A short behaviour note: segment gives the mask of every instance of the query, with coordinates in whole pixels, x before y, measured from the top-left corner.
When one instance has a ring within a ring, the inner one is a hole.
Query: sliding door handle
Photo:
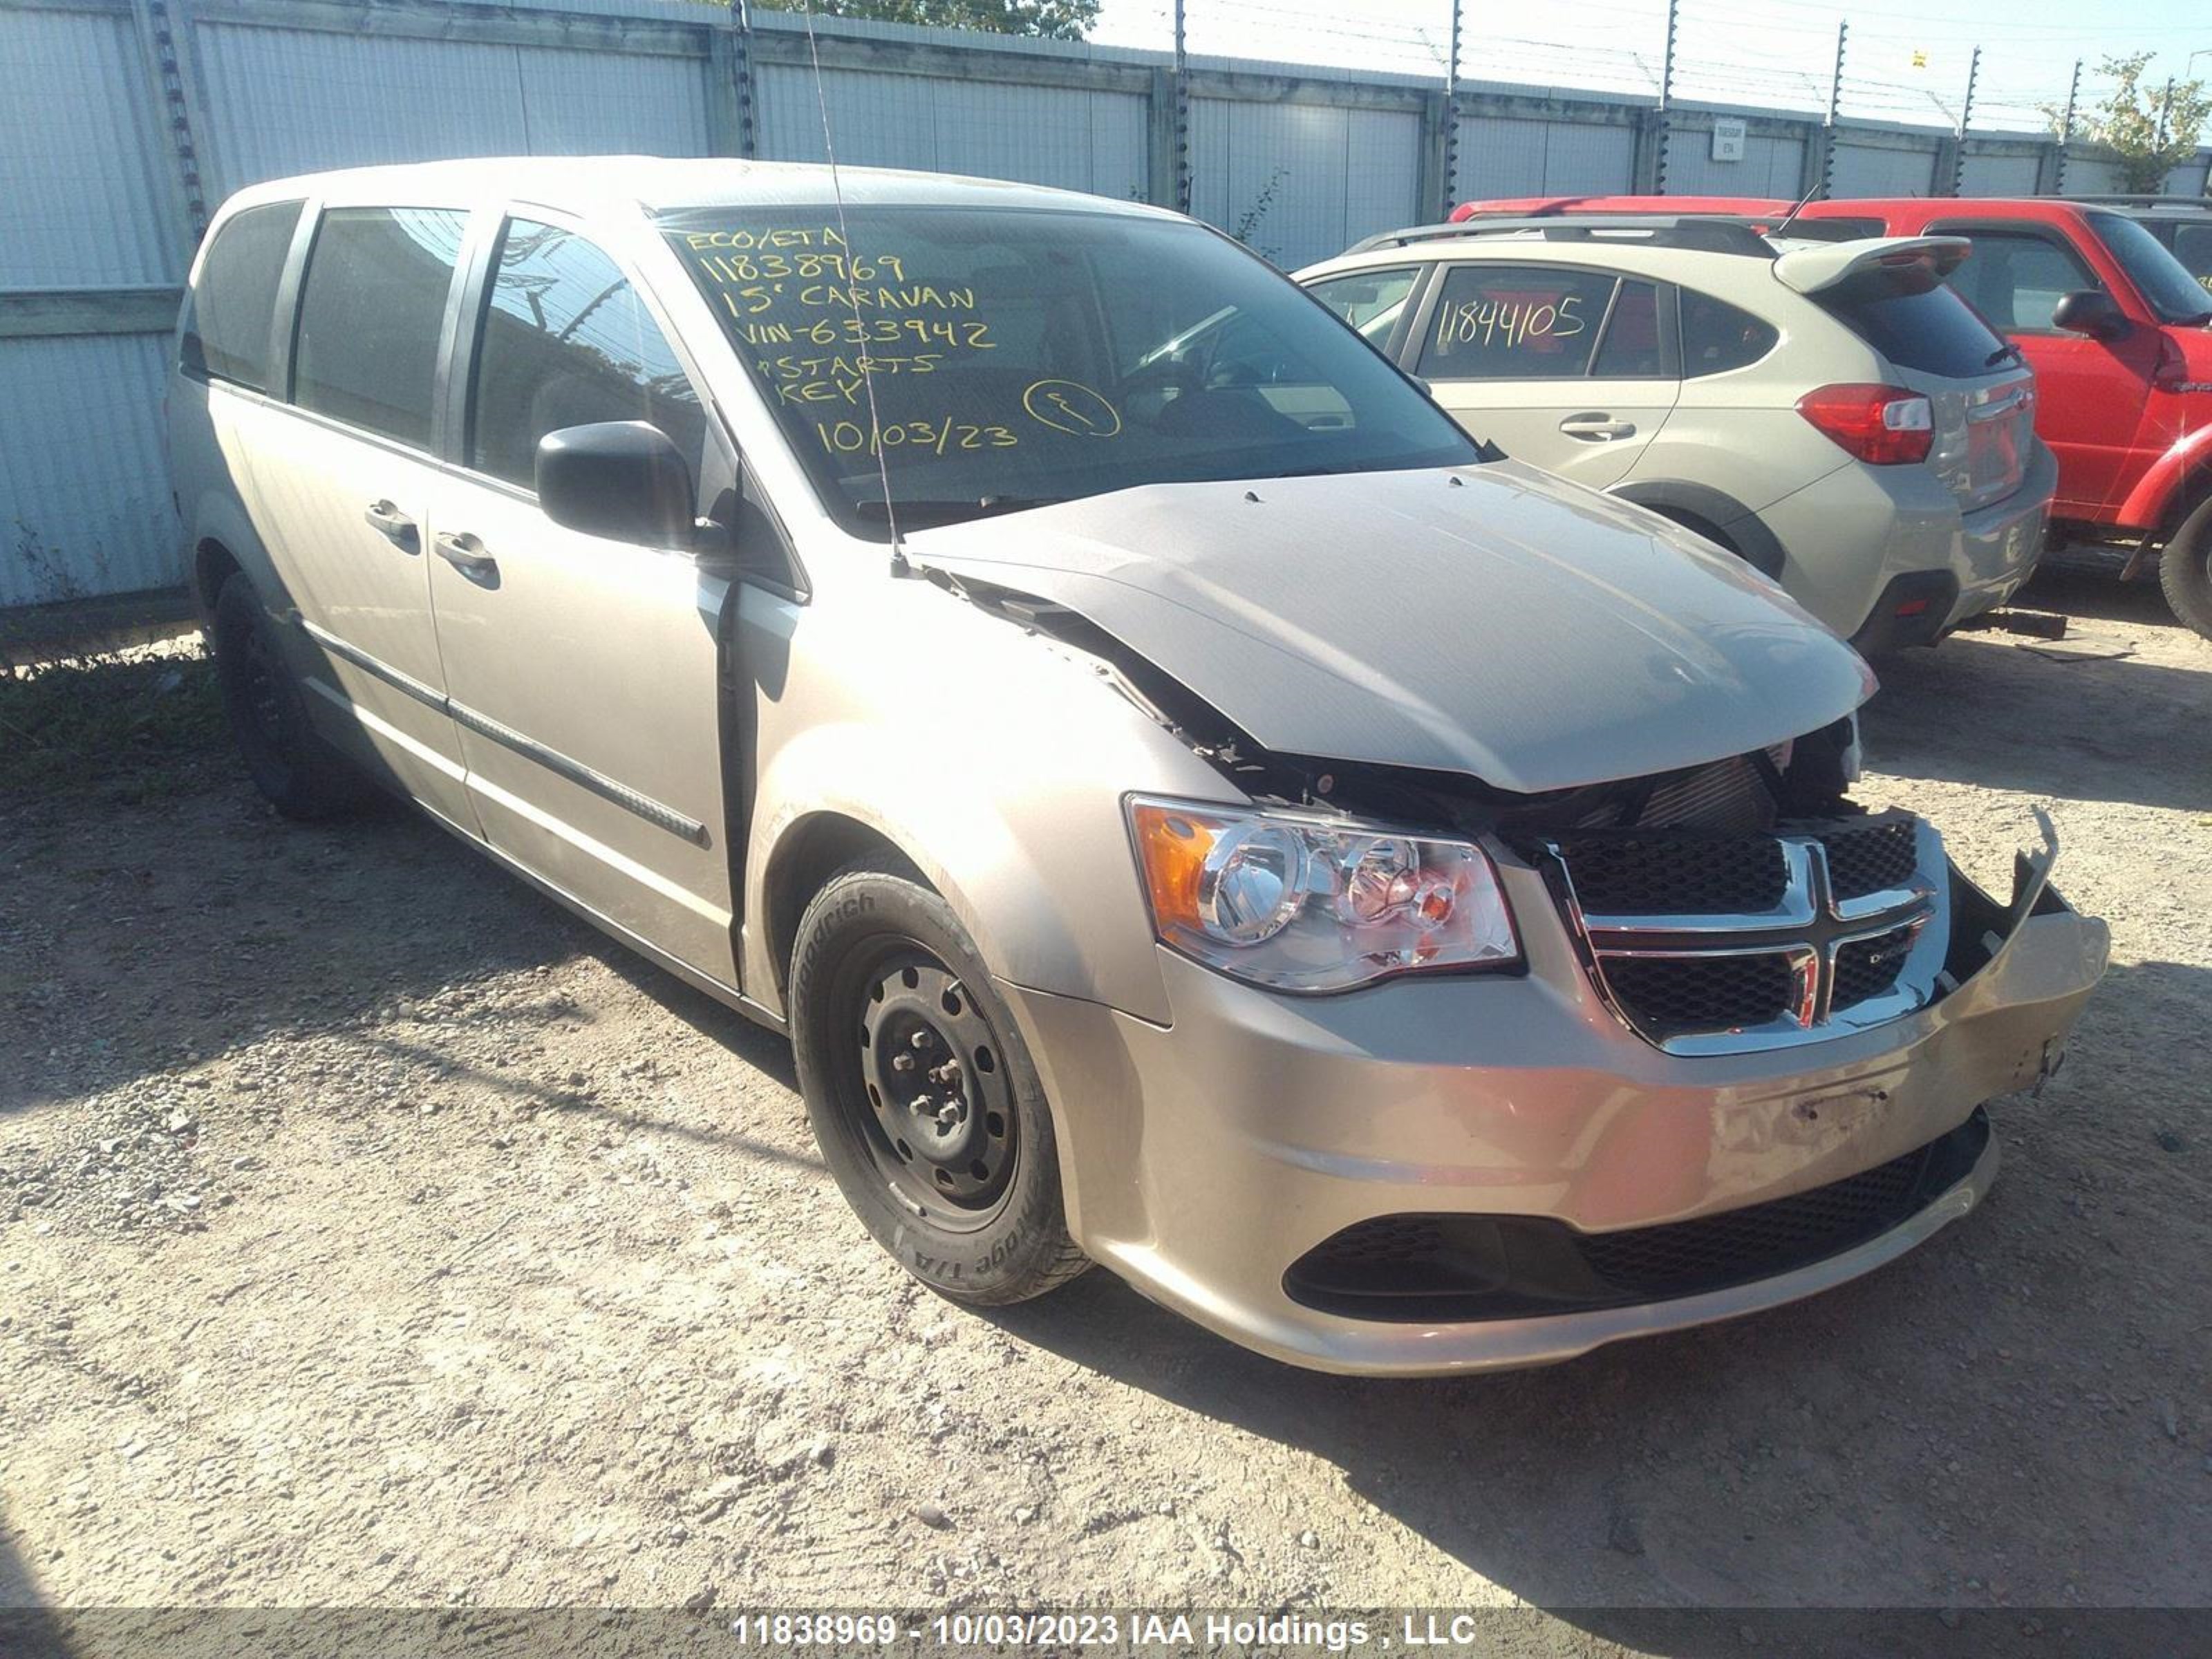
[[[441,532],[435,537],[434,544],[435,552],[471,581],[489,588],[498,586],[498,567],[495,560],[484,551],[482,543],[474,535]]]
[[[412,553],[420,550],[419,533],[415,521],[402,513],[389,500],[379,499],[364,510],[364,521],[404,550]]]

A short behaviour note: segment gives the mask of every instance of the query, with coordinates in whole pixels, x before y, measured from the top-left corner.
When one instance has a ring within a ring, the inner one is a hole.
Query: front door
[[[2060,462],[2055,515],[2092,519],[2107,514],[2123,501],[2146,461],[2163,453],[2172,436],[2143,429],[2150,404],[2149,385],[2159,358],[2160,331],[2141,325],[2115,340],[2099,340],[2057,329],[2051,320],[2058,300],[2069,292],[2105,288],[2087,264],[2054,232],[1942,222],[1929,226],[1930,234],[1971,234],[1974,249],[1948,281],[2021,349],[2039,379],[2035,427]]]
[[[1408,348],[1411,369],[1428,381],[1432,396],[1474,436],[1495,441],[1506,453],[1591,489],[1604,489],[1626,477],[1671,414],[1680,387],[1661,296],[1655,284],[1589,268],[1469,261],[1448,268]]]
[[[606,540],[554,526],[537,505],[533,469],[538,440],[556,429],[605,421],[647,421],[672,436],[699,476],[708,439],[704,408],[656,320],[616,262],[570,227],[517,217],[502,227],[485,289],[459,459],[438,483],[428,557],[447,683],[475,810],[493,847],[639,940],[725,986],[736,985],[729,822],[725,811],[719,635],[730,583],[702,571],[690,555]]]
[[[445,710],[428,568],[428,513],[437,471],[431,455],[441,336],[466,216],[443,209],[334,208],[321,214],[302,279],[291,356],[292,405],[240,404],[240,434],[250,453],[256,523],[270,547],[315,654],[306,678],[313,718],[335,742],[388,773],[435,814],[473,833],[458,733]]]

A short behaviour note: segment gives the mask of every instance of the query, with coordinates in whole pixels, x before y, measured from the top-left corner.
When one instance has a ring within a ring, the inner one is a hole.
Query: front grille
[[[1583,945],[1595,983],[1619,1016],[1643,1037],[1670,1051],[1706,1053],[1772,1046],[1823,1036],[1826,1021],[1880,1000],[1871,1018],[1891,1018],[1932,1000],[1948,935],[1948,895],[1940,843],[1928,827],[1906,813],[1785,824],[1772,834],[1735,836],[1686,831],[1577,831],[1550,843],[1557,890]],[[1912,948],[1925,935],[1936,947],[1923,952]]]
[[[1607,958],[1604,969],[1612,992],[1634,1024],[1660,1036],[1762,1025],[1785,1018],[1798,1007],[1802,995],[1800,978],[1786,952],[1765,952],[1754,954]]]
[[[1909,924],[1869,938],[1846,941],[1837,947],[1831,992],[1832,1001],[1836,1007],[1847,1007],[1888,994],[1894,988],[1918,929]]]
[[[1826,854],[1832,891],[1837,899],[1848,900],[1905,887],[1914,876],[1917,861],[1917,834],[1912,819],[1889,817],[1864,827],[1832,830],[1820,836]]]
[[[1586,913],[1610,915],[1755,914],[1770,911],[1782,901],[1790,877],[1781,842],[1771,836],[1631,835],[1581,836],[1559,845],[1559,854],[1569,864],[1577,897]]]
[[[1299,1304],[1350,1317],[1389,1321],[1473,1322],[1666,1301],[1743,1285],[1799,1269],[1856,1248],[1899,1226],[1956,1186],[1980,1160],[1991,1135],[1986,1113],[1978,1108],[1960,1127],[1893,1161],[1804,1193],[1697,1219],[1605,1233],[1583,1233],[1549,1218],[1425,1215],[1382,1217],[1347,1228],[1303,1255],[1285,1274],[1285,1291]]]

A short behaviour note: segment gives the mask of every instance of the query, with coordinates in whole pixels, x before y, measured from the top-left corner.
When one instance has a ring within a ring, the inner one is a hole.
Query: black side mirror
[[[2130,325],[2125,314],[2110,294],[2099,289],[2071,291],[2062,295],[2054,307],[2051,320],[2055,328],[2101,340],[2113,339],[2127,332]]]
[[[555,524],[589,535],[660,549],[690,549],[695,538],[694,485],[689,467],[670,438],[644,422],[614,422],[569,427],[546,434],[538,442],[535,465],[536,487],[541,507]]]

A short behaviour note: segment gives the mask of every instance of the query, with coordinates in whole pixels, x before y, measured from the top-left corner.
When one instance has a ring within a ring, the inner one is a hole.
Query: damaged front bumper
[[[2055,849],[2021,858],[2011,901],[2001,904],[1951,871],[1952,976],[1929,1006],[1871,1028],[1819,1032],[1796,1046],[1715,1054],[1670,1054],[1626,1026],[1594,985],[1540,869],[1500,860],[1530,963],[1525,978],[1410,977],[1341,997],[1287,999],[1230,981],[1163,951],[1173,1023],[1158,1026],[1094,1004],[1006,986],[1054,1105],[1073,1230],[1085,1249],[1150,1296],[1239,1343],[1294,1364],[1351,1374],[1441,1374],[1561,1361],[1624,1337],[1705,1324],[1811,1295],[1895,1258],[1975,1206],[1995,1176],[1996,1144],[1978,1124],[1982,1102],[2046,1079],[2107,959],[2107,929],[2072,910],[2048,884]],[[1319,1294],[1304,1266],[1336,1249],[1376,1295]],[[1835,1231],[1847,1195],[1863,1224]]]

